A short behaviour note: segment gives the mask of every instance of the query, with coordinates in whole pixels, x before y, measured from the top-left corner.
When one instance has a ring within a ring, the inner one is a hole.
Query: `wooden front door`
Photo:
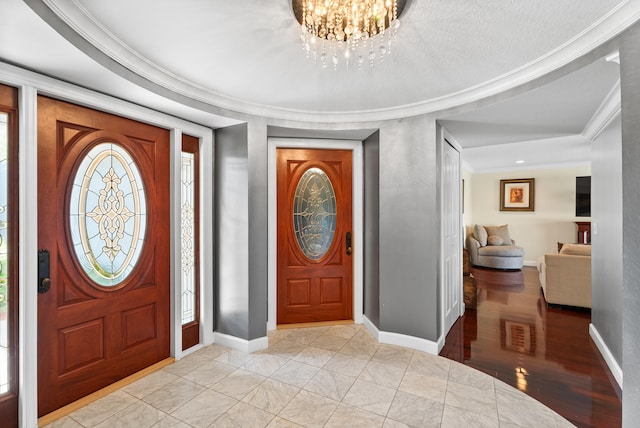
[[[278,242],[277,323],[283,324],[343,320],[353,320],[353,259],[352,254],[353,240],[357,238],[352,236],[352,151],[341,150],[277,149],[277,238]]]
[[[169,184],[169,131],[156,127],[44,97],[38,97],[38,226],[40,281],[38,304],[38,412],[41,416],[159,361],[169,356],[170,323]]]

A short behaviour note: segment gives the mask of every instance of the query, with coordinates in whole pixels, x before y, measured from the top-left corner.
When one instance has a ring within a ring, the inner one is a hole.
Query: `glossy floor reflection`
[[[621,391],[589,335],[590,312],[586,310],[547,307],[541,292],[537,269],[526,266],[522,271],[512,272],[473,268],[472,273],[477,280],[478,288],[478,305],[476,310],[467,310],[463,318],[458,320],[447,337],[445,346],[440,355],[478,369],[519,389],[548,406],[579,427],[621,427]]]
[[[246,354],[215,345],[203,349],[89,405],[50,425],[54,427],[297,427],[466,427],[567,427],[572,425],[557,414],[533,399],[491,376],[444,358],[401,347],[379,344],[361,325],[336,326],[274,331],[269,334],[269,349],[258,353]]]

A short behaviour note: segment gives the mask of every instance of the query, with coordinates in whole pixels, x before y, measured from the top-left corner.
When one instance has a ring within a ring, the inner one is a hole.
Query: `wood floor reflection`
[[[621,391],[589,335],[590,312],[586,310],[547,307],[541,292],[537,269],[526,266],[522,271],[501,271],[488,269],[472,268],[472,275],[477,279],[478,291],[478,309],[467,309],[465,315],[456,322],[447,336],[445,345],[440,355],[483,371],[517,388],[546,405],[579,427],[621,427]]]

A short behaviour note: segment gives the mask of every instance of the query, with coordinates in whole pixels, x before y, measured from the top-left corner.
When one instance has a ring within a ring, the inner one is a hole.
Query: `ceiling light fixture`
[[[324,67],[331,63],[336,70],[339,65],[349,67],[353,62],[359,69],[366,60],[372,68],[376,60],[381,62],[391,49],[392,42],[396,37],[399,26],[398,18],[404,7],[406,0],[293,0],[292,4],[295,16],[301,25],[301,33],[302,46],[308,57],[313,58]]]
[[[523,160],[516,160],[515,163],[518,164],[522,164],[526,162]]]

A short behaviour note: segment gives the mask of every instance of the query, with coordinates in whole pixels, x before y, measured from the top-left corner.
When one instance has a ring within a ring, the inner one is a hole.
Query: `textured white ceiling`
[[[247,112],[277,119],[322,122],[362,122],[434,112],[465,150],[462,157],[477,171],[509,167],[517,154],[531,153],[534,163],[545,162],[544,154],[553,146],[556,154],[548,163],[585,162],[589,140],[581,133],[618,77],[617,65],[601,60],[545,86],[527,84],[559,68],[611,38],[640,18],[640,2],[629,0],[468,0],[464,1],[410,0],[401,18],[401,26],[392,54],[372,69],[325,69],[306,57],[299,43],[299,29],[288,0],[253,1],[193,0],[0,0],[0,56],[1,60],[215,128],[243,120]],[[440,111],[524,86],[532,89],[500,102],[454,115]]]
[[[325,69],[306,57],[299,43],[299,27],[288,1],[232,1],[76,0],[100,24],[133,51],[172,74],[214,92],[242,102],[286,109],[323,112],[376,110],[415,104],[461,91],[497,78],[537,60],[574,38],[601,19],[622,1],[618,0],[562,0],[558,1],[474,0],[461,1],[439,0],[415,0],[410,2],[401,16],[401,25],[392,55],[376,67],[336,72],[331,68]],[[69,0],[54,0],[61,6]]]
[[[580,134],[606,96],[619,79],[619,65],[601,58],[593,63],[566,76],[516,97],[468,112],[440,119],[445,127],[454,134],[458,142],[464,147],[477,147]]]

